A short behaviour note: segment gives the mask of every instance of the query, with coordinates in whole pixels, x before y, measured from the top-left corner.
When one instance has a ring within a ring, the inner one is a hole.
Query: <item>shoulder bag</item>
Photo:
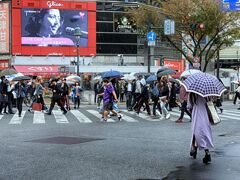
[[[217,112],[214,105],[212,101],[208,101],[206,104],[206,107],[210,123],[213,125],[215,125],[221,122],[221,120],[217,113]]]

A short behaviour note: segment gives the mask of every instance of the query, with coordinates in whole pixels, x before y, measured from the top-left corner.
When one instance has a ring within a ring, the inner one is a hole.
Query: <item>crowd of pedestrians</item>
[[[142,110],[146,110],[148,115],[155,117],[160,116],[160,119],[170,119],[170,111],[175,107],[179,107],[177,100],[179,85],[174,82],[170,82],[167,76],[159,78],[158,81],[148,84],[143,75],[139,75],[136,79],[128,80],[116,80],[116,78],[110,78],[105,80],[110,81],[114,89],[114,92],[116,95],[117,102],[120,97],[120,102],[126,101],[126,107],[128,111],[135,111],[137,116]],[[106,87],[104,83],[105,78],[101,84],[98,80],[94,85],[95,99],[94,101],[98,104],[98,108],[100,108],[100,104],[102,99],[104,99],[104,94]],[[151,108],[151,103],[153,105],[151,110],[150,106]]]
[[[205,150],[205,155],[203,159],[203,163],[208,164],[211,160],[209,149],[213,148],[213,143],[211,125],[214,121],[210,118],[209,111],[207,107],[208,102],[213,102],[217,111],[218,108],[222,114],[223,111],[220,96],[225,89],[222,83],[214,77],[213,79],[219,85],[208,89],[220,88],[213,91],[218,93],[206,92],[209,94],[204,94],[206,90],[205,83],[196,84],[197,90],[189,90],[191,86],[187,87],[196,79],[189,80],[189,77],[183,76],[177,81],[167,75],[165,76],[157,76],[157,80],[148,82],[143,75],[139,75],[133,79],[122,80],[118,77],[111,77],[103,78],[102,82],[96,81],[94,85],[94,101],[97,105],[102,116],[102,122],[108,121],[109,116],[116,116],[120,122],[123,116],[119,107],[119,102],[126,101],[126,109],[129,111],[135,111],[136,116],[144,111],[153,118],[170,119],[172,108],[178,108],[181,112],[180,117],[174,122],[182,123],[185,112],[190,117],[192,134],[190,155],[195,159],[197,155],[197,150]],[[46,85],[41,77],[36,77],[36,79],[27,81],[23,80],[9,82],[3,75],[0,84],[0,114],[14,114],[13,105],[15,104],[19,116],[21,118],[24,100],[29,97],[33,101],[28,110],[31,112],[35,110],[40,110],[34,108],[34,104],[40,104],[41,112],[51,115],[56,103],[65,115],[71,109],[70,104],[70,98],[74,105],[74,109],[80,109],[81,95],[83,91],[78,81],[69,85],[65,78],[59,79],[50,79]],[[44,92],[47,87],[52,91],[51,101],[48,109],[44,100]],[[240,85],[236,90],[236,95],[234,101],[234,105],[238,97],[240,100]],[[209,77],[205,81],[210,81],[212,77],[202,74],[194,78],[204,78]]]
[[[79,82],[72,83],[71,85],[67,84],[65,78],[59,79],[51,79],[44,82],[41,76],[39,76],[34,79],[28,80],[10,81],[5,78],[6,77],[2,75],[0,85],[0,114],[15,114],[13,107],[16,107],[19,117],[21,117],[23,108],[23,102],[29,107],[27,111],[32,112],[35,110],[41,111],[46,114],[51,115],[53,110],[56,103],[61,109],[65,115],[70,108],[70,98],[74,105],[74,109],[80,108],[80,104],[82,89],[79,84]],[[46,89],[50,89],[52,93],[49,109],[46,105],[44,98],[44,94]],[[34,103],[40,105],[41,109],[35,109]],[[30,104],[26,103],[30,101]]]

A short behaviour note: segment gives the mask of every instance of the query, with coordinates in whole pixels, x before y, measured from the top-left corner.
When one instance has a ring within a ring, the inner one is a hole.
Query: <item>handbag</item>
[[[213,125],[215,125],[221,122],[221,120],[217,113],[217,112],[212,101],[208,101],[206,104],[206,107],[210,123]]]
[[[42,109],[42,104],[41,103],[33,102],[32,107],[33,110],[37,111],[41,111]]]
[[[2,95],[4,94],[0,94],[0,102],[6,103],[8,100],[8,96],[6,94]]]

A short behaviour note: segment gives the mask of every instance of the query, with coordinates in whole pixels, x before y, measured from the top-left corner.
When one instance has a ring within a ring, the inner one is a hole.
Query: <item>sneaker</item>
[[[162,114],[160,117],[160,120],[164,120],[165,118]]]
[[[102,118],[101,121],[102,122],[107,122],[107,119]]]
[[[63,113],[64,115],[68,113],[67,112],[66,109]]]
[[[161,113],[158,111],[155,112],[160,116],[161,116]]]
[[[174,122],[177,123],[183,123],[182,119],[178,119]]]
[[[166,116],[166,119],[169,119],[170,118],[170,114],[169,112]]]
[[[119,115],[118,118],[119,121],[121,121],[122,117],[122,115]]]

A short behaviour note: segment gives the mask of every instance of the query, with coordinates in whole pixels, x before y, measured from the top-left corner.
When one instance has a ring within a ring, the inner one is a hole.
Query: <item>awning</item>
[[[54,65],[50,65],[34,66],[29,65],[27,66],[15,66],[13,67],[17,70],[16,71],[28,76],[47,76],[56,75],[60,75],[59,70],[59,66]]]

